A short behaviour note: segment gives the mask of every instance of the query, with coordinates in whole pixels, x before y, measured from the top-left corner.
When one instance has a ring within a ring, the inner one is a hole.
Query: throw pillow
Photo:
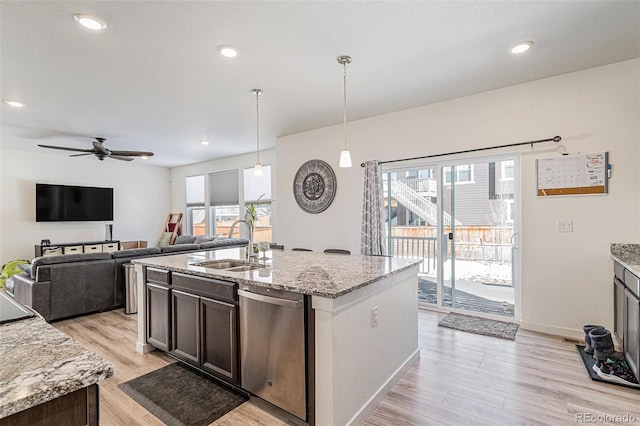
[[[157,245],[157,247],[164,247],[169,245],[172,236],[172,232],[163,232],[161,235]]]
[[[187,244],[191,244],[195,241],[196,237],[191,235],[180,235],[178,236],[177,236],[174,242],[174,245]]]

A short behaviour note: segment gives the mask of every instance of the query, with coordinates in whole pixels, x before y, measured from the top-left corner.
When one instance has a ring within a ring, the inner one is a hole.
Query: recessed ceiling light
[[[12,100],[4,99],[4,102],[12,107],[21,108],[25,106],[25,104],[21,102]]]
[[[201,140],[200,142],[201,144],[207,146],[205,145],[209,145],[209,141],[205,140]]]
[[[91,30],[98,31],[105,29],[107,26],[105,22],[98,18],[85,14],[74,14],[74,19],[81,25],[86,28]]]
[[[518,53],[522,53],[526,51],[534,44],[533,41],[525,41],[517,44],[511,49],[511,53],[518,54]]]
[[[226,46],[220,46],[219,48],[219,52],[224,56],[230,58],[236,57],[237,56],[237,52],[232,46],[228,46],[224,45]]]

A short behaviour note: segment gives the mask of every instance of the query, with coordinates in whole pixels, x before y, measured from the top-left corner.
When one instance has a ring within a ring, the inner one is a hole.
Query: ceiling
[[[91,137],[105,137],[110,150],[151,150],[157,155],[137,163],[170,167],[256,151],[256,104],[250,89],[260,87],[260,148],[273,148],[277,137],[341,123],[343,119],[342,66],[335,60],[338,55],[350,55],[354,60],[347,68],[349,121],[474,94],[529,81],[640,57],[640,1],[605,1],[475,1],[471,2],[421,1],[78,1],[1,1],[1,99],[17,99],[27,105],[19,110],[2,103],[2,147],[64,155],[69,152],[40,149],[37,144],[90,148]],[[98,34],[80,27],[73,18],[73,13],[93,14],[106,22],[107,28]],[[512,45],[521,40],[535,41],[530,51],[516,56],[508,51]],[[219,45],[234,45],[239,55],[228,60],[217,52]],[[97,161],[94,157],[80,157],[74,161]],[[211,142],[207,147],[199,143],[203,138]]]

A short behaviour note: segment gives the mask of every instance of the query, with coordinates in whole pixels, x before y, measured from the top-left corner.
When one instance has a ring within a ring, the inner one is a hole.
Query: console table
[[[120,240],[111,240],[109,241],[95,241],[83,242],[61,243],[46,245],[35,245],[35,257],[80,253],[103,252],[114,252],[119,250],[120,244]]]

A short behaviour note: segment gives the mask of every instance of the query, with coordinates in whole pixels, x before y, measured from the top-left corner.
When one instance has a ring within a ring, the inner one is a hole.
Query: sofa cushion
[[[202,249],[207,249],[223,247],[232,246],[239,246],[248,244],[248,240],[241,238],[217,238],[212,241],[199,244]]]
[[[26,273],[30,276],[31,276],[32,266],[30,263],[25,263],[23,264],[19,264],[18,267],[20,270]]]
[[[200,245],[196,244],[179,244],[181,245],[166,246],[161,248],[162,253],[170,253],[186,251],[191,251],[198,250],[200,249]]]
[[[190,235],[180,235],[178,236],[177,236],[173,244],[176,245],[189,244],[193,244],[196,238],[196,236]]]
[[[213,241],[215,237],[209,236],[197,236],[194,241],[195,244],[201,244],[207,242]]]
[[[132,249],[117,251],[112,253],[112,257],[115,259],[120,258],[125,258],[145,256],[158,255],[162,253],[161,249],[157,247],[150,248],[146,248]]]
[[[39,267],[44,266],[68,263],[109,259],[111,258],[111,253],[105,252],[99,252],[95,253],[86,253],[38,257],[32,263],[31,278],[36,280]],[[44,280],[48,280],[48,278],[44,278]],[[39,278],[37,281],[41,281]]]

